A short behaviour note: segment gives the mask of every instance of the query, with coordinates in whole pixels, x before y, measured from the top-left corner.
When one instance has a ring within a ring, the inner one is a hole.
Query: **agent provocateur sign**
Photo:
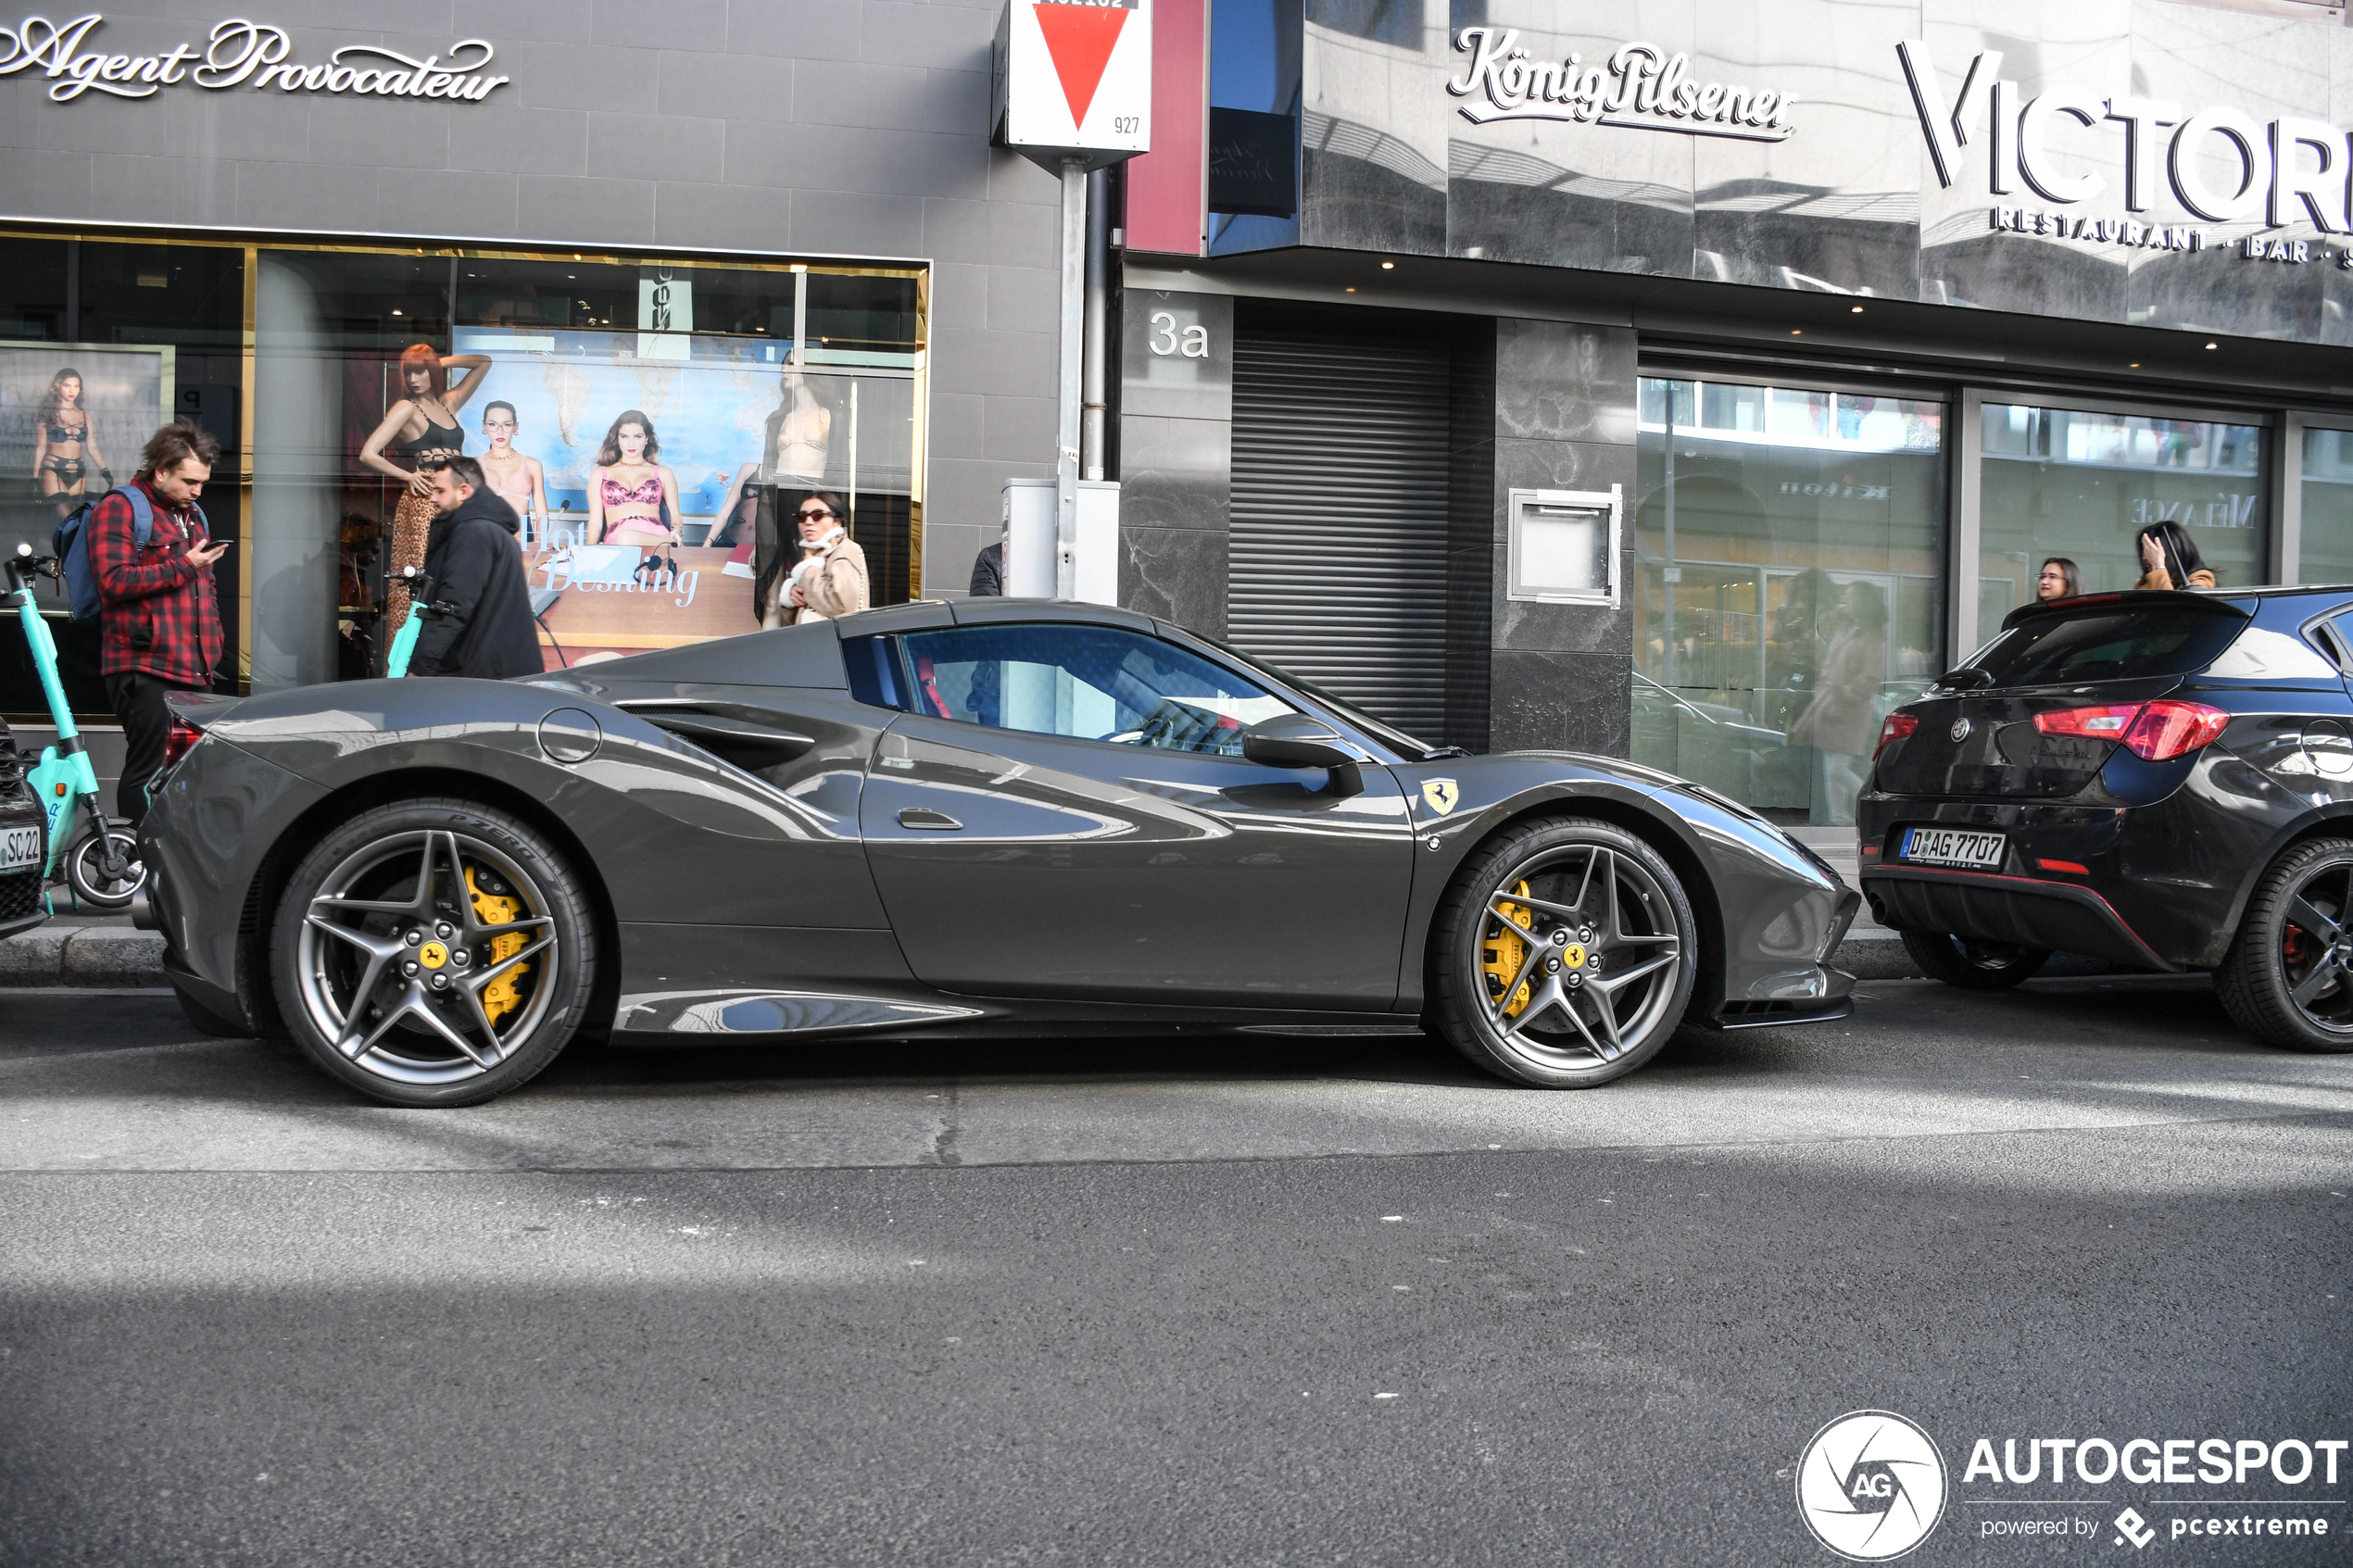
[[[2046,206],[1995,200],[1988,211],[1993,230],[2159,249],[2199,250],[2212,244],[2203,230],[2180,224],[2081,212],[2111,193],[2110,174],[2120,176],[2121,205],[2128,213],[2147,214],[2162,195],[2196,219],[2274,229],[2309,225],[2327,234],[2353,229],[2347,203],[2348,142],[2346,131],[2319,119],[2284,116],[2267,121],[2232,107],[2196,108],[2163,100],[2054,89],[2025,98],[2017,82],[2001,80],[2002,53],[1985,50],[1973,57],[1957,93],[1949,100],[1924,42],[1906,42],[1896,47],[1940,186],[1949,188],[1982,172],[1988,197],[2034,196]],[[2087,131],[2105,131],[2107,170],[2063,164],[2051,144],[2062,120],[2071,122],[2079,149]],[[2322,256],[2304,242],[2271,241],[2249,234],[2238,249],[2248,259],[2298,263]]]
[[[1789,111],[1798,94],[1689,79],[1687,56],[1641,42],[1625,43],[1604,64],[1588,67],[1577,52],[1561,60],[1530,58],[1516,30],[1474,26],[1458,30],[1453,47],[1473,56],[1460,78],[1447,82],[1447,92],[1458,97],[1483,96],[1485,102],[1462,105],[1458,112],[1475,123],[1509,119],[1549,119],[1770,142],[1784,141],[1792,132]]]
[[[62,104],[92,92],[125,98],[149,98],[166,86],[186,85],[215,92],[241,86],[339,95],[480,102],[510,78],[484,74],[494,54],[488,42],[474,38],[456,43],[447,57],[437,54],[419,58],[380,45],[358,44],[337,48],[324,64],[290,60],[292,43],[284,29],[235,18],[216,23],[201,51],[184,41],[164,54],[114,54],[88,46],[105,19],[94,12],[60,24],[30,15],[14,30],[0,27],[0,76],[37,69],[49,80],[48,97]]]

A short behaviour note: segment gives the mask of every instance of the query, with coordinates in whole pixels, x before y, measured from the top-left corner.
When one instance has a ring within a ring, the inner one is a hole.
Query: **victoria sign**
[[[49,81],[48,97],[63,104],[93,92],[121,98],[148,98],[165,87],[186,85],[216,91],[238,87],[341,95],[479,102],[510,78],[485,74],[494,52],[487,41],[469,38],[453,45],[447,57],[436,54],[421,59],[380,45],[356,44],[337,48],[324,64],[290,61],[292,44],[284,29],[235,18],[216,23],[201,49],[183,41],[164,53],[131,55],[87,47],[105,19],[93,12],[60,24],[30,15],[15,29],[0,28],[0,76],[36,69]]]
[[[2063,169],[2049,142],[2062,118],[2086,129],[2112,126],[2111,167],[2120,177],[2122,206],[2129,213],[2146,213],[2163,194],[2196,219],[2274,228],[2309,225],[2325,233],[2347,232],[2347,132],[2323,120],[2289,116],[2264,120],[2233,107],[2192,107],[2161,100],[2054,88],[2025,98],[2018,82],[2001,79],[2002,53],[1984,50],[1974,56],[1956,95],[1949,99],[1923,42],[1898,44],[1897,52],[1940,186],[1955,187],[1981,150],[1988,196],[2032,194],[2057,208],[2095,202],[2109,190],[2109,176],[2096,169]],[[1994,209],[1995,227],[2016,229],[2021,217],[2038,232],[2054,232],[2063,213],[2002,207]],[[2188,235],[2169,226],[2117,220],[2117,233]],[[2223,177],[2218,182],[2208,155],[2220,152]],[[2078,221],[2066,227],[2069,237],[2087,237]]]

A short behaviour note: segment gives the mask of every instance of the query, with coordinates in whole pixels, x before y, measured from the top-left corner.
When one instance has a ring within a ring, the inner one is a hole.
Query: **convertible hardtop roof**
[[[1114,625],[1150,633],[1159,625],[1149,616],[1121,608],[1068,600],[988,596],[950,601],[925,600],[871,609],[831,622],[842,637],[912,632],[958,625],[1018,622],[1065,621]]]

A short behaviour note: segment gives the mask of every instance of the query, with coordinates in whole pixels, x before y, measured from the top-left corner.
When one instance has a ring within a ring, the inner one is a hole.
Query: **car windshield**
[[[2201,607],[2179,609],[2164,606],[2129,605],[2032,617],[2003,633],[1970,659],[1967,667],[1986,671],[1995,687],[2013,687],[2181,675],[2204,668],[2221,653],[2246,623],[2243,617]]]
[[[1322,688],[1257,657],[1214,639],[1202,639],[1249,669],[1307,696],[1352,725],[1372,735],[1407,760],[1421,760],[1436,748]]]

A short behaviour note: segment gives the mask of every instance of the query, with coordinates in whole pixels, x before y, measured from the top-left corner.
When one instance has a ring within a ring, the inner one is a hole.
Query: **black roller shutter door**
[[[1228,636],[1233,643],[1427,740],[1445,733],[1446,556],[1448,538],[1449,358],[1443,345],[1408,341],[1238,335],[1235,344]]]

